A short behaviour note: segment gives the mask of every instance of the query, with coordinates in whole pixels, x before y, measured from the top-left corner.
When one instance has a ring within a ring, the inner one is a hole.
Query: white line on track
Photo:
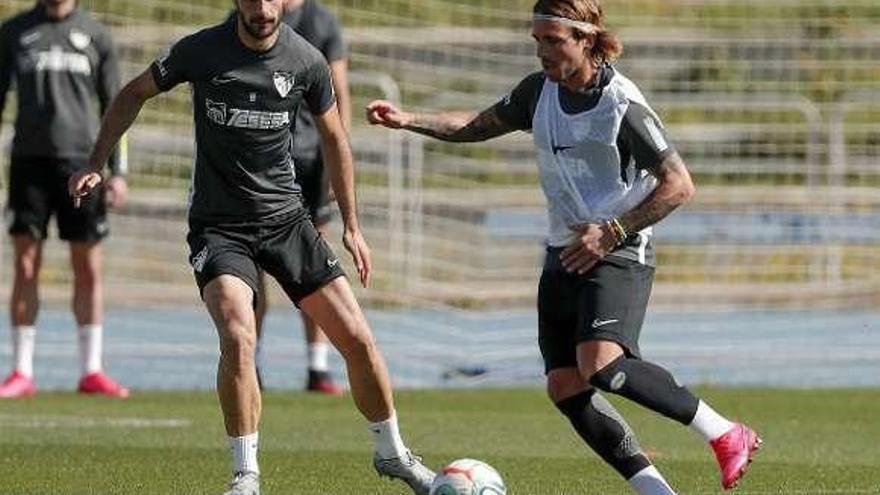
[[[192,425],[190,419],[175,418],[103,417],[91,417],[52,415],[0,415],[0,427],[4,428],[35,429],[81,429],[104,428],[168,429],[173,428],[184,428]]]

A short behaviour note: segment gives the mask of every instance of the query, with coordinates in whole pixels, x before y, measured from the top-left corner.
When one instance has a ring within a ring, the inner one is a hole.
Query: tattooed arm
[[[659,184],[649,196],[637,206],[617,218],[627,233],[632,234],[658,222],[691,198],[695,192],[695,188],[685,165],[678,153],[672,153],[649,171],[658,178]],[[578,239],[559,254],[562,264],[570,272],[585,273],[619,245],[620,240],[609,223],[591,223],[572,227],[578,234]]]
[[[378,100],[370,103],[366,108],[368,121],[374,125],[381,125],[394,129],[404,129],[441,140],[452,142],[476,142],[483,141],[515,131],[514,127],[504,122],[498,117],[495,107],[488,108],[480,113],[461,112],[413,113],[403,111],[391,103],[383,100]]]
[[[678,153],[673,153],[666,158],[650,172],[658,178],[659,184],[652,193],[641,203],[636,207],[620,216],[618,219],[628,233],[635,233],[662,220],[678,207],[686,203],[695,194],[695,187],[686,166]]]

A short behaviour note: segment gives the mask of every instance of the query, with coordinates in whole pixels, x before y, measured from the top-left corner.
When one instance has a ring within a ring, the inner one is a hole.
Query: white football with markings
[[[507,491],[502,478],[496,470],[485,462],[473,459],[458,459],[444,466],[435,478],[431,486],[430,495],[506,495]]]

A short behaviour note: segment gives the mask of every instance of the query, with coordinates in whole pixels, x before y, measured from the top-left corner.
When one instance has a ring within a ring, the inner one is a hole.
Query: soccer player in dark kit
[[[9,87],[14,80],[18,99],[18,110],[11,153],[9,192],[6,214],[13,242],[15,272],[10,301],[10,315],[14,358],[13,371],[0,386],[0,399],[32,396],[36,391],[33,362],[39,301],[38,286],[44,243],[50,218],[55,215],[60,238],[68,243],[73,277],[72,307],[78,328],[81,369],[78,392],[125,398],[130,392],[103,371],[102,355],[103,331],[102,241],[109,233],[106,206],[116,207],[124,204],[127,194],[125,149],[118,149],[108,156],[111,175],[107,182],[106,195],[98,194],[74,210],[66,185],[71,173],[85,168],[103,112],[119,89],[120,82],[116,53],[109,33],[72,0],[39,0],[33,8],[8,20],[0,29],[0,116],[3,112]]]
[[[533,7],[532,33],[543,70],[525,77],[506,98],[482,112],[409,113],[385,101],[374,101],[366,108],[369,122],[395,129],[404,129],[451,142],[478,142],[521,129],[533,133],[541,185],[547,199],[550,222],[546,256],[538,294],[539,345],[545,362],[548,395],[584,441],[641,495],[668,495],[676,493],[641,450],[633,432],[619,413],[598,391],[619,395],[695,430],[710,444],[719,463],[723,488],[728,489],[738,483],[761,439],[744,424],[730,422],[674,379],[667,370],[642,358],[638,341],[654,277],[652,226],[688,200],[696,191],[684,163],[670,142],[660,121],[637,87],[611,64],[623,50],[619,40],[604,27],[604,15],[598,0],[539,0]]]
[[[124,87],[107,112],[87,170],[72,176],[69,188],[76,203],[102,182],[101,164],[147,100],[184,82],[191,83],[197,153],[190,200],[188,240],[195,279],[218,332],[220,347],[217,388],[233,458],[233,478],[227,495],[259,495],[259,472],[257,452],[261,399],[254,363],[255,331],[254,299],[259,297],[257,278],[260,269],[275,277],[290,299],[321,326],[346,361],[351,391],[356,406],[368,422],[375,446],[373,462],[378,474],[404,480],[416,494],[427,495],[434,473],[407,449],[400,435],[387,368],[337,258],[310,222],[296,183],[292,158],[291,125],[299,104],[305,104],[315,118],[344,227],[343,243],[352,256],[362,285],[368,286],[371,272],[370,252],[359,227],[355,203],[352,155],[336,106],[327,63],[318,51],[281,21],[283,0],[235,0],[237,15],[231,20],[183,38],[146,71]]]

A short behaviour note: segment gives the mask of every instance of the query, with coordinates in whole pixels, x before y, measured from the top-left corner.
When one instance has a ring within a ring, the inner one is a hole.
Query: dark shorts
[[[187,239],[190,249],[190,261],[201,294],[208,282],[221,275],[232,275],[241,279],[253,289],[256,298],[260,296],[258,274],[261,269],[274,277],[297,307],[301,300],[344,273],[338,258],[317,231],[304,212],[300,211],[284,216],[270,225],[226,225],[222,226],[201,224],[191,220]]]
[[[320,226],[329,222],[334,217],[329,197],[330,188],[329,173],[324,165],[323,158],[320,152],[313,158],[298,158],[294,160],[295,165],[296,181],[301,186],[304,203],[314,224]]]
[[[654,278],[654,267],[618,257],[607,257],[584,275],[570,274],[565,271],[558,258],[562,248],[549,248],[540,282],[538,298],[539,328],[539,344],[547,372],[556,368],[577,367],[576,348],[578,344],[589,341],[604,340],[618,342],[629,356],[640,358],[638,342]]]
[[[39,241],[47,237],[48,225],[51,215],[55,215],[60,238],[67,241],[88,242],[100,241],[109,234],[103,188],[99,188],[83,199],[79,208],[74,208],[72,200],[68,192],[68,179],[72,173],[85,167],[86,163],[61,159],[25,157],[12,157],[9,176],[8,199],[6,210],[9,233],[13,235],[27,235]]]

